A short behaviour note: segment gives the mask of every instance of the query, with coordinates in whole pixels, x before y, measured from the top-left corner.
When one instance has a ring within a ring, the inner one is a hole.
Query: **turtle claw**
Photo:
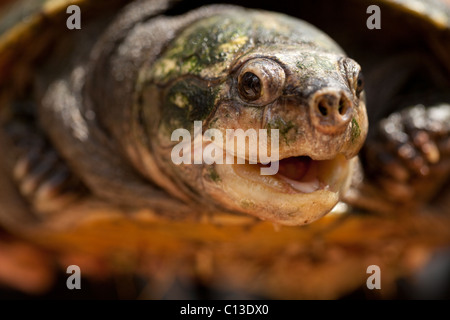
[[[14,170],[16,174],[15,176],[20,179],[17,180],[21,182],[20,189],[23,195],[30,196],[34,193],[41,183],[45,178],[49,171],[51,170],[58,160],[56,155],[53,151],[52,153],[46,154],[39,157],[35,157],[31,158],[29,154],[25,156],[25,160],[19,161],[19,168]]]
[[[415,206],[420,205],[431,200],[447,181],[450,174],[450,104],[442,104],[434,107],[426,108],[421,105],[406,109],[393,114],[381,121],[374,140],[368,142],[362,153],[362,157],[365,165],[367,179],[367,183],[374,184],[380,192],[381,196],[397,205],[408,206]]]
[[[439,163],[440,155],[439,149],[435,143],[427,132],[423,130],[418,131],[413,133],[412,137],[414,144],[421,152],[427,161],[431,164],[436,164],[438,161]]]
[[[82,187],[80,183],[74,179],[66,166],[60,164],[52,170],[41,183],[38,188],[36,188],[33,199],[33,203],[39,212],[52,212],[64,207],[77,199],[82,195],[81,191]]]
[[[52,212],[62,208],[71,202],[79,198],[81,185],[79,182],[74,179],[69,170],[62,162],[53,150],[49,150],[40,154],[37,158],[36,153],[32,152],[26,154],[20,158],[14,168],[14,177],[19,187],[20,192],[33,206],[39,212]]]
[[[16,183],[21,194],[31,205],[37,212],[45,214],[57,211],[63,208],[71,202],[79,198],[83,193],[84,188],[80,181],[74,177],[67,166],[50,145],[44,136],[31,124],[24,121],[23,115],[19,115],[15,120],[7,123],[4,129],[10,139],[13,158],[12,176]]]

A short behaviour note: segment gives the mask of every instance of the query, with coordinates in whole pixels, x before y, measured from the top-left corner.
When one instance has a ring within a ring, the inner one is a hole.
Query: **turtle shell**
[[[0,27],[0,87],[15,87],[14,91],[8,90],[10,94],[24,89],[26,82],[32,75],[34,71],[33,66],[39,63],[51,49],[51,45],[60,38],[65,36],[69,30],[65,27],[68,16],[66,9],[71,5],[76,5],[80,7],[83,21],[88,21],[93,18],[109,17],[128,1],[123,0],[103,1],[69,0],[65,1],[57,0],[34,0],[32,1],[19,1],[14,3],[11,8],[3,8],[2,13]]]

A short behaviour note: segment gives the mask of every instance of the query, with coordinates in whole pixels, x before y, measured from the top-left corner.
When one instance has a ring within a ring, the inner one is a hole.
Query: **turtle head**
[[[233,8],[200,20],[181,32],[155,64],[141,72],[142,92],[141,102],[145,121],[151,121],[152,132],[151,147],[155,161],[166,177],[163,186],[171,185],[174,194],[182,190],[196,200],[203,199],[220,207],[253,215],[263,219],[287,225],[298,225],[312,222],[327,213],[336,205],[349,183],[355,158],[365,139],[368,128],[361,71],[357,63],[346,56],[330,38],[309,24],[280,14]]]

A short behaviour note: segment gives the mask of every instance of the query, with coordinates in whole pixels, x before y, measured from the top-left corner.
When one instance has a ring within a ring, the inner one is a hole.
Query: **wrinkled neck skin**
[[[286,225],[298,225],[310,223],[328,213],[342,197],[350,183],[357,154],[366,138],[368,126],[363,92],[358,91],[357,85],[360,68],[358,64],[345,56],[341,49],[329,38],[313,27],[301,21],[279,14],[235,8],[229,8],[194,22],[177,35],[154,62],[144,63],[138,72],[132,111],[130,117],[130,130],[127,153],[140,171],[147,177],[176,197],[201,206],[230,210]],[[261,150],[245,146],[241,149],[231,149],[224,142],[230,129],[278,131],[279,137],[276,144],[268,143],[267,148],[278,153],[276,174],[262,175],[260,168],[274,165],[261,162]],[[201,138],[211,128],[222,134],[223,140],[215,140],[214,144],[230,157],[232,163],[205,163],[205,158],[195,165],[195,151],[203,151],[213,142]],[[248,69],[260,75],[266,95],[258,101],[245,101],[240,90],[242,73]],[[179,136],[173,137],[173,133],[180,129],[189,134],[189,139],[182,145],[191,147],[183,150],[182,156],[190,154],[190,163],[174,164],[173,151],[181,142]],[[256,163],[249,163],[249,159],[256,159]],[[195,121],[201,128],[193,126]]]
[[[223,6],[213,6],[200,9],[182,16],[168,17],[157,15],[167,9],[167,3],[164,1],[144,2],[148,8],[143,8],[140,2],[130,4],[124,11],[111,25],[95,46],[91,55],[89,69],[91,71],[87,79],[86,92],[88,99],[91,103],[86,108],[91,108],[99,124],[117,144],[118,154],[126,160],[149,183],[156,185],[173,196],[186,202],[192,202],[189,192],[179,180],[173,179],[171,175],[167,174],[163,164],[157,163],[153,153],[161,151],[152,149],[151,140],[158,139],[151,122],[158,118],[159,108],[159,92],[155,92],[150,102],[145,108],[141,108],[139,102],[141,92],[135,92],[140,89],[139,78],[140,70],[147,70],[164,51],[165,47],[173,40],[182,29],[199,19],[223,10]],[[149,115],[147,120],[143,121],[144,114]]]

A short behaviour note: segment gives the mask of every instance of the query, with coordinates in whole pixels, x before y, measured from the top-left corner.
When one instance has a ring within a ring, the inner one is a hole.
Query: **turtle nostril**
[[[322,101],[320,101],[318,107],[319,111],[323,116],[327,116],[328,114],[328,109],[324,102]]]
[[[347,111],[348,107],[348,105],[345,100],[341,98],[339,102],[339,106],[338,111],[341,116],[345,115]]]
[[[324,118],[332,117],[334,115],[332,114],[336,112],[338,105],[337,107],[338,100],[340,98],[333,96],[335,95],[328,94],[324,94],[317,99],[315,104],[316,112],[318,112],[318,115]]]
[[[352,101],[346,97],[345,93],[332,90],[324,90],[315,94],[311,101],[312,115],[313,122],[320,131],[328,133],[334,133],[346,127],[350,120],[352,111]]]

